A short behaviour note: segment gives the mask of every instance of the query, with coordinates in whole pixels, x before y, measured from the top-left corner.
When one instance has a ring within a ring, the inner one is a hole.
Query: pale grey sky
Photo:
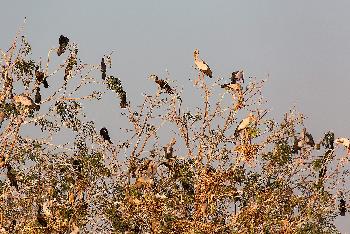
[[[141,93],[155,88],[153,83],[147,81],[146,77],[151,73],[156,73],[163,77],[167,68],[173,79],[184,86],[193,84],[187,80],[196,74],[192,67],[193,63],[192,55],[194,48],[200,48],[201,55],[211,67],[215,76],[228,76],[234,70],[243,68],[247,75],[263,79],[269,76],[264,94],[273,110],[272,114],[279,118],[294,105],[310,118],[306,123],[310,130],[318,138],[326,130],[334,130],[337,136],[350,136],[350,126],[348,122],[350,115],[350,94],[347,89],[350,84],[350,1],[346,0],[329,1],[325,0],[295,0],[291,1],[275,0],[188,1],[184,0],[170,1],[153,0],[143,1],[70,1],[66,0],[54,1],[25,1],[14,0],[1,2],[0,22],[1,26],[0,47],[7,48],[24,17],[28,18],[26,32],[37,56],[45,56],[49,48],[57,45],[59,35],[63,34],[79,44],[81,58],[90,63],[99,63],[101,56],[115,49],[113,71],[122,81],[133,104],[141,101]],[[100,119],[105,122],[118,118],[117,103],[106,104],[109,108]]]

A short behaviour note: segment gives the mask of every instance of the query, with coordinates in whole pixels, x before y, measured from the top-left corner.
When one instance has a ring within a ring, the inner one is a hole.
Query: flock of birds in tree
[[[14,103],[17,105],[21,105],[32,109],[39,110],[41,101],[40,89],[39,85],[43,84],[44,88],[49,88],[44,72],[40,71],[38,65],[35,70],[35,76],[37,84],[34,100],[26,94],[17,95],[13,96]],[[243,70],[233,71],[230,80],[231,82],[221,85],[221,88],[241,94],[242,90],[242,87],[241,83],[244,83],[244,74]],[[292,153],[297,153],[306,145],[313,147],[317,147],[311,134],[304,128],[301,133],[300,138],[295,137],[292,149]],[[199,58],[199,50],[195,49],[193,54],[194,56],[194,63],[197,69],[200,71],[199,78],[204,79],[204,75],[213,78],[213,74],[209,66],[206,62]],[[234,134],[237,138],[241,132],[249,127],[253,123],[257,121],[257,117],[250,112],[247,117],[241,120],[235,130]],[[149,79],[154,81],[158,85],[161,90],[170,95],[175,93],[175,90],[170,86],[166,80],[159,79],[157,75],[150,75]],[[6,165],[7,171],[7,176],[10,182],[10,186],[15,187],[18,191],[18,183],[16,179],[16,173],[9,163],[0,162],[0,166]],[[334,140],[334,133],[333,137],[329,144],[329,148],[334,149],[333,143],[344,145],[350,155],[350,140],[347,138],[338,138]],[[65,52],[69,43],[69,38],[62,35],[59,38],[59,46],[57,50],[57,55],[60,56]],[[47,226],[47,222],[44,217],[43,212],[43,207],[39,206],[37,217],[38,222],[43,226]],[[74,55],[68,59],[73,61],[73,63],[68,62],[65,72],[64,80],[66,80],[70,74],[76,58]],[[100,134],[104,141],[113,144],[109,135],[107,128],[104,127],[100,129]],[[103,80],[105,80],[107,76],[107,68],[104,57],[102,58],[100,68]],[[120,105],[122,109],[127,107],[126,92],[121,89],[120,96],[121,101]],[[345,200],[341,197],[339,207],[340,215],[345,216],[346,210],[346,205]],[[77,160],[73,160],[73,166],[77,171],[81,170],[82,164]],[[326,167],[324,167],[320,170],[319,177],[324,177],[326,173]],[[2,123],[5,117],[4,113],[0,111],[0,124]]]

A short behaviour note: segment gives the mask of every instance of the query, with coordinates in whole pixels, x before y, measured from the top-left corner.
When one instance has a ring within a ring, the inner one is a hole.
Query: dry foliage
[[[345,185],[349,175],[347,168],[349,160],[343,152],[334,148],[334,133],[326,133],[325,138],[313,145],[305,139],[304,117],[293,110],[286,114],[281,124],[268,118],[261,92],[264,82],[251,79],[249,83],[243,83],[231,90],[221,88],[218,80],[209,80],[201,74],[196,79],[196,91],[202,97],[202,106],[188,112],[180,91],[173,88],[170,94],[160,88],[156,94],[145,95],[143,103],[135,107],[126,101],[126,93],[119,79],[108,75],[105,62],[111,64],[110,55],[97,59],[96,65],[85,64],[80,60],[77,45],[73,43],[64,44],[50,50],[45,61],[35,61],[30,58],[31,48],[21,29],[8,50],[1,50],[1,74],[0,115],[2,122],[0,141],[0,230],[4,233],[272,233],[338,233],[333,223],[339,212],[339,198],[347,200],[349,193]],[[89,95],[79,96],[79,91],[85,87],[95,91],[104,86],[117,93],[124,111],[121,118],[126,117],[131,126],[119,132],[125,138],[111,143],[100,135],[93,122],[85,116],[82,103],[101,99],[102,92],[92,91]],[[254,117],[243,130],[236,131],[237,125],[250,114]],[[51,61],[57,60],[56,51],[66,61],[52,70]],[[40,90],[46,94],[36,103]],[[51,87],[51,83],[61,84],[55,91]]]

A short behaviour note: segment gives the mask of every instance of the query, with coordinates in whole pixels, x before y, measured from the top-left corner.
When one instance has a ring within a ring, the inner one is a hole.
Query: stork
[[[243,119],[237,127],[235,131],[234,135],[237,137],[242,130],[246,129],[249,125],[255,121],[256,121],[256,118],[251,112],[247,117]]]
[[[194,62],[196,66],[203,75],[203,79],[205,74],[207,76],[211,78],[212,78],[212,72],[210,68],[203,60],[199,58],[199,51],[200,50],[196,49],[194,51]],[[197,83],[196,81],[195,83]]]

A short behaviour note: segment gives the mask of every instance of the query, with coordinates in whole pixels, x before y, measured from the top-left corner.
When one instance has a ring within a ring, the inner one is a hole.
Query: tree
[[[334,133],[328,131],[322,140],[315,143],[304,125],[304,116],[293,110],[285,114],[281,123],[268,118],[266,102],[262,97],[263,81],[252,79],[247,85],[239,81],[225,85],[219,80],[209,80],[200,74],[195,86],[202,99],[202,106],[188,112],[181,91],[156,78],[159,90],[154,94],[146,94],[142,104],[135,107],[130,102],[120,80],[109,73],[107,67],[112,65],[111,54],[97,60],[97,65],[89,65],[80,60],[77,45],[61,38],[56,48],[50,49],[46,62],[31,60],[31,48],[21,28],[8,51],[1,50],[1,76],[0,115],[2,122],[0,141],[0,170],[7,175],[0,180],[0,229],[5,233],[99,233],[103,232],[124,233],[338,233],[333,221],[340,213],[345,214],[349,192],[344,183],[349,175],[346,167],[349,159],[334,147]],[[116,93],[125,117],[131,125],[120,132],[124,136],[117,142],[111,140],[106,129],[96,129],[95,123],[85,116],[83,105],[92,101],[100,101],[105,88]],[[66,56],[65,62],[51,70],[51,65],[57,58],[54,52],[59,56]],[[93,91],[85,96],[81,90],[87,87]],[[340,198],[342,206],[338,207]]]

